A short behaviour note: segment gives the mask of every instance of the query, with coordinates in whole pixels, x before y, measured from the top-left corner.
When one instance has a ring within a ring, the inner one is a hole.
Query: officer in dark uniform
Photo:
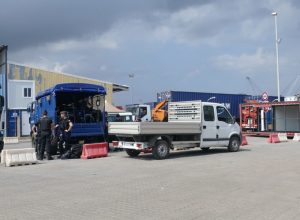
[[[51,135],[52,121],[49,117],[48,119],[48,112],[45,110],[43,113],[43,115],[40,120],[39,119],[38,125],[40,129],[40,146],[38,158],[39,160],[43,160],[44,156],[44,152],[46,148],[47,159],[49,160],[52,160],[50,148],[50,141]]]
[[[66,111],[62,111],[60,114],[61,119],[60,120],[59,125],[56,125],[59,127],[60,131],[59,149],[60,153],[61,156],[70,149],[70,144],[71,132],[73,125],[73,124],[69,119],[67,116],[67,112]],[[62,146],[65,145],[65,148]]]

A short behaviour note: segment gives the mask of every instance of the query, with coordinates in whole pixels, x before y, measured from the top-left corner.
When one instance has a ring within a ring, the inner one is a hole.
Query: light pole
[[[280,39],[278,39],[278,32],[277,21],[277,17],[278,13],[273,11],[272,16],[274,16],[275,22],[275,37],[276,43],[275,41],[276,49],[276,64],[277,80],[277,92],[278,100],[280,103],[280,85],[279,68],[279,54],[278,49],[280,41]]]
[[[208,100],[207,98],[207,102],[211,100],[216,99],[216,97],[214,95],[212,98],[211,96]]]
[[[134,74],[130,74],[128,75],[131,80],[132,78],[131,83],[131,104],[133,104],[133,82]]]

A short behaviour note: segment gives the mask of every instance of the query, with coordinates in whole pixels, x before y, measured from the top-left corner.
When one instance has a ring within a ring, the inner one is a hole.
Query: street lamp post
[[[209,101],[217,98],[214,96],[212,97],[211,97],[208,99],[207,100],[208,103]]]
[[[133,82],[134,74],[130,74],[128,75],[131,80],[132,78],[131,83],[131,104],[133,104]]]
[[[277,21],[277,17],[278,13],[273,11],[272,16],[274,16],[275,24],[275,37],[276,43],[275,41],[276,49],[276,65],[277,81],[277,92],[278,100],[280,103],[280,85],[279,68],[279,53],[278,49],[280,41],[278,38],[278,32]]]

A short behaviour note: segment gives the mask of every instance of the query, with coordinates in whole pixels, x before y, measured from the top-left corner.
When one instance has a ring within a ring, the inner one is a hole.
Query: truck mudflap
[[[130,149],[138,150],[143,151],[148,148],[149,148],[147,143],[141,142],[130,142],[118,141],[114,141],[113,143],[113,147],[117,148]]]

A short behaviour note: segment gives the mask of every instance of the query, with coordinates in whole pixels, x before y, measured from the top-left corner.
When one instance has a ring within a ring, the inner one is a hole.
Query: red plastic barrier
[[[242,135],[242,145],[241,143],[242,146],[247,145],[248,145],[248,143],[245,135]]]
[[[108,154],[108,150],[107,152],[108,147],[108,143],[106,142],[101,142],[103,143],[84,144],[83,147],[81,158],[82,159],[89,159],[93,158],[106,157]]]
[[[280,143],[280,141],[277,133],[273,133],[272,135],[271,133],[268,139],[268,143]]]

